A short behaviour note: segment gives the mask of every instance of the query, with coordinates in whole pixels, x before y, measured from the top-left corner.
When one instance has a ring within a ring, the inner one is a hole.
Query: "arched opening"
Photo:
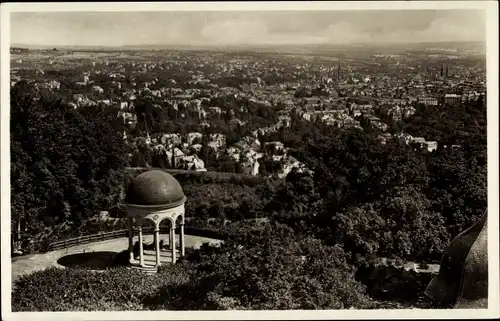
[[[178,215],[176,218],[175,223],[176,243],[176,249],[180,249],[180,232],[181,226],[183,223],[183,219],[182,215]]]
[[[161,262],[169,262],[169,263],[173,261],[172,248],[173,243],[172,242],[172,238],[173,224],[170,218],[165,218],[159,222],[159,232],[160,258]]]
[[[160,235],[160,242],[162,245],[162,250],[169,250],[170,248],[170,235],[172,227],[172,223],[170,219],[169,218],[165,218],[159,223]]]
[[[178,237],[176,238],[176,242],[175,247],[179,252],[179,256],[181,257],[185,255],[185,248],[184,227],[184,212],[183,214],[179,214],[176,218],[175,225],[177,231]]]
[[[138,222],[137,227],[138,231],[140,226],[142,234],[142,245],[143,259],[143,263],[148,266],[156,266],[156,249],[154,236],[155,230],[155,223],[151,220],[145,218]],[[134,243],[134,260],[140,261],[140,249],[139,238]],[[137,236],[139,233],[136,231]]]

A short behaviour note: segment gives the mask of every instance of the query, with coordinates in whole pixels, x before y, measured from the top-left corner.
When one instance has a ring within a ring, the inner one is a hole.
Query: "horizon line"
[[[384,42],[363,42],[341,43],[294,43],[272,44],[191,44],[141,44],[119,45],[64,45],[42,44],[36,44],[14,43],[10,44],[10,48],[16,47],[29,49],[34,47],[43,48],[114,48],[147,47],[157,48],[172,47],[210,47],[214,48],[219,47],[273,47],[296,46],[353,46],[368,45],[372,46],[395,45],[405,45],[428,44],[454,44],[477,43],[487,44],[485,40],[466,40],[444,41],[431,41],[418,41]]]

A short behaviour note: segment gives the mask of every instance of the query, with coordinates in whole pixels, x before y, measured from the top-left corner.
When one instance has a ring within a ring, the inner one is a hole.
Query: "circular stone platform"
[[[128,249],[128,238],[124,237],[110,240],[75,246],[65,249],[39,254],[16,257],[11,263],[12,279],[13,282],[21,276],[45,269],[53,266],[63,268],[64,266],[57,262],[64,257],[76,254],[99,252],[113,252],[118,253]],[[220,244],[222,241],[215,239],[208,238],[189,235],[185,235],[186,248],[191,248],[198,249],[203,243]],[[146,235],[144,238],[144,243],[150,243],[154,240],[152,235]],[[161,234],[162,238],[168,237],[168,234]],[[178,234],[176,238],[178,241]],[[162,254],[162,256],[167,254]]]

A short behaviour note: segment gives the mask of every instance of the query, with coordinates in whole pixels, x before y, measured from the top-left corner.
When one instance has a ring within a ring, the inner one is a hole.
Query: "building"
[[[279,125],[286,127],[290,127],[291,125],[291,117],[287,115],[282,115],[278,116]]]
[[[412,139],[412,143],[420,144],[424,144],[425,142],[425,138],[421,137],[413,137]]]
[[[168,158],[167,163],[168,161],[169,166],[174,169],[182,167],[184,163],[183,158],[186,156],[183,151],[176,147],[172,149],[174,150],[166,150],[166,154]]]
[[[171,134],[163,134],[160,139],[160,142],[164,145],[166,146],[175,145],[173,146],[180,145],[182,141],[180,135],[173,133]]]
[[[111,100],[107,99],[103,100],[98,100],[97,102],[98,104],[102,104],[108,106],[112,105],[111,104]]]
[[[413,136],[410,135],[406,133],[400,133],[402,134],[397,134],[395,137],[402,143],[406,144],[407,145],[411,142],[413,141]]]
[[[175,263],[177,259],[177,252],[181,256],[185,256],[184,225],[185,220],[184,218],[186,197],[183,192],[182,188],[176,179],[165,171],[153,170],[141,174],[135,178],[129,186],[126,194],[125,203],[127,210],[129,266],[147,272],[157,272],[158,267],[163,263]],[[143,236],[143,224],[147,221],[154,223],[154,254],[144,248],[151,247],[144,244]],[[165,251],[161,238],[160,229],[161,222],[166,220],[170,223],[169,240],[168,249]],[[175,231],[177,227],[179,221],[179,251],[176,247]],[[135,229],[138,231],[138,246],[134,247]],[[168,258],[162,257],[162,252],[168,252]]]
[[[226,146],[226,136],[222,134],[217,133],[215,134],[210,134],[209,137],[209,141],[208,146],[214,149],[215,150],[217,150]]]
[[[201,160],[196,154],[188,156],[184,156],[182,159],[184,169],[188,170],[201,171],[206,171],[203,160]]]
[[[53,90],[59,90],[60,88],[60,82],[53,80],[54,81],[50,81],[47,85],[47,87]]]
[[[102,87],[98,86],[93,86],[92,88],[93,92],[100,94],[104,93],[104,89]]]
[[[203,136],[201,133],[195,132],[191,132],[193,133],[188,133],[186,136],[186,141],[188,145],[190,145],[195,144],[193,143],[197,141],[201,141],[201,140]]]
[[[282,161],[282,166],[280,171],[277,176],[280,178],[284,178],[293,170],[295,170],[300,173],[307,173],[311,175],[312,173],[313,172],[306,168],[304,164],[298,161],[298,160],[291,156],[286,156],[288,157],[284,157],[280,158],[280,161]]]
[[[134,128],[137,123],[137,115],[134,113],[125,112],[119,111],[117,117],[118,118],[122,117],[124,124],[130,125],[129,126]]]
[[[427,152],[431,152],[435,150],[437,150],[438,144],[436,141],[426,141],[422,144],[422,148],[426,150]]]
[[[191,147],[191,148],[194,152],[199,153],[201,150],[203,146],[200,144],[193,144]]]
[[[259,173],[259,169],[260,165],[258,161],[256,160],[253,165],[251,175],[253,176],[257,176]]]
[[[308,121],[311,121],[312,114],[307,112],[302,114],[302,118],[303,118]]]
[[[453,94],[446,94],[444,98],[445,104],[453,105],[458,104],[462,101],[462,97],[461,95]]]
[[[209,107],[209,109],[212,113],[219,114],[219,116],[222,112],[221,108],[219,107]]]
[[[268,142],[264,143],[264,150],[271,153],[271,154],[280,153],[284,153],[284,145],[282,142],[278,141],[273,141],[275,142]]]
[[[437,106],[438,104],[438,99],[434,97],[419,97],[418,99],[418,103],[424,104],[430,106]]]

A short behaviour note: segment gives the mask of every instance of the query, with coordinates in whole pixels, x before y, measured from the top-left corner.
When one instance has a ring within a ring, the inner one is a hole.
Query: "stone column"
[[[156,258],[156,265],[158,268],[161,264],[160,259],[160,243],[159,245],[160,233],[159,224],[155,224],[155,235],[154,233],[155,239]]]
[[[181,251],[180,255],[181,257],[185,255],[185,250],[184,233],[184,223],[180,224],[180,251]]]
[[[174,249],[175,247],[175,226],[172,226],[170,231],[169,238],[169,244],[170,250]]]
[[[172,256],[172,263],[174,263],[176,262],[176,258],[175,235],[175,224],[172,224],[172,227],[170,233],[171,250]]]
[[[134,230],[133,223],[133,218],[129,216],[127,219],[128,221],[128,233],[129,249],[128,247],[129,253],[129,260],[131,263],[134,259],[133,246]]]
[[[143,266],[144,266],[144,260],[143,245],[143,241],[142,228],[139,224],[138,228],[139,232],[139,243],[140,261],[140,265]]]

